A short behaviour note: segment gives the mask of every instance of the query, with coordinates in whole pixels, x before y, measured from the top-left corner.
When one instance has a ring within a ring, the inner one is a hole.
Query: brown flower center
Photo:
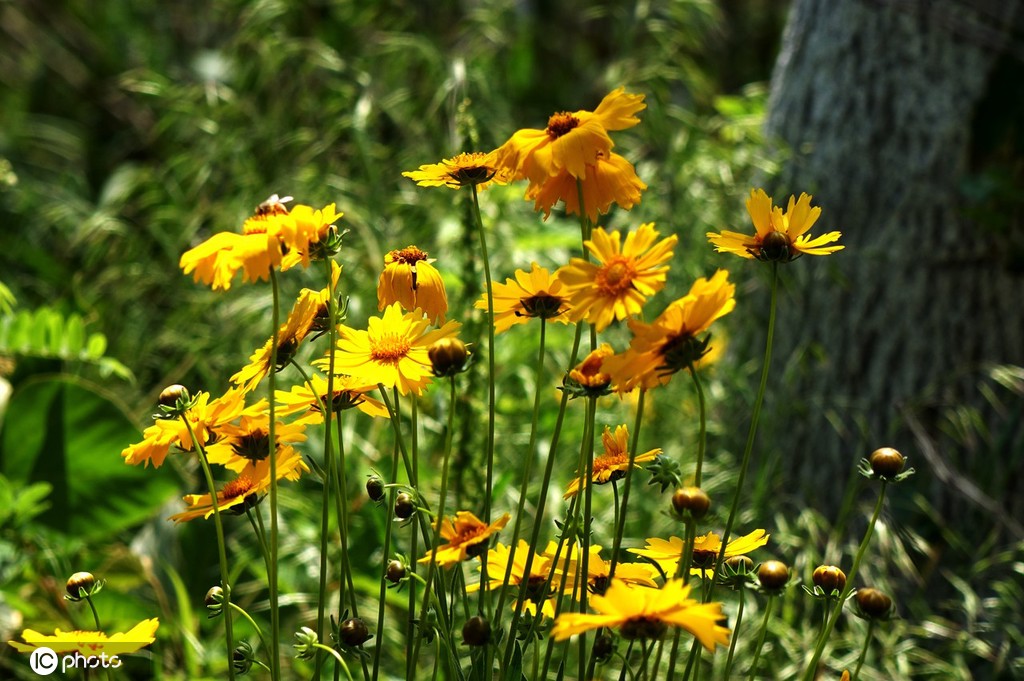
[[[402,249],[391,251],[389,254],[393,262],[410,265],[414,265],[418,262],[428,259],[428,254],[414,246],[410,246]]]
[[[548,124],[546,131],[551,139],[556,139],[568,133],[580,125],[580,120],[568,112],[561,112],[553,115],[549,118]]]
[[[247,496],[256,486],[254,481],[247,475],[242,474],[237,478],[227,483],[222,489],[220,497],[222,501],[228,501]]]
[[[266,459],[269,455],[270,445],[269,432],[265,429],[261,428],[245,434],[240,437],[232,444],[232,448],[238,456],[254,461],[258,461]]]
[[[649,617],[639,616],[631,618],[622,624],[620,628],[620,632],[622,637],[627,640],[643,639],[650,640],[660,639],[667,629],[666,623],[654,617]]]
[[[605,454],[595,458],[592,466],[593,470],[593,476],[596,478],[598,474],[610,470],[615,470],[616,468],[628,465],[628,456],[624,453],[619,453],[615,454]]]
[[[373,360],[384,363],[394,363],[407,356],[411,346],[407,338],[403,335],[392,333],[385,333],[379,338],[375,339],[371,339],[371,356]]]
[[[620,295],[632,287],[632,282],[637,273],[632,259],[621,255],[612,258],[598,270],[595,279],[595,285],[603,295],[611,297]]]
[[[535,295],[523,298],[520,301],[526,317],[549,319],[558,315],[564,299],[547,293],[539,293]],[[519,315],[518,310],[515,314]]]

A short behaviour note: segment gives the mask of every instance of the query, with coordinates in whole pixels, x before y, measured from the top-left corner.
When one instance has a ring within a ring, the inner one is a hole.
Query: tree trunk
[[[919,473],[916,484],[943,507],[951,490],[992,514],[1021,518],[1021,494],[1008,498],[1008,489],[978,489],[1008,484],[1011,465],[1021,472],[1021,461],[974,462],[967,448],[953,446],[934,432],[946,406],[979,403],[978,380],[991,363],[1024,365],[1024,279],[1005,263],[1007,231],[985,229],[964,217],[961,185],[968,173],[975,107],[986,93],[993,66],[1007,45],[1007,33],[1020,1],[935,1],[795,0],[773,77],[767,127],[770,135],[782,140],[791,150],[773,196],[778,202],[806,190],[824,210],[813,234],[839,229],[847,249],[828,257],[807,256],[782,268],[776,358],[763,441],[784,449],[788,480],[795,474],[804,492],[812,490],[826,512],[835,512],[855,462],[878,446],[893,445],[908,455]],[[981,479],[976,473],[993,464],[998,470]]]

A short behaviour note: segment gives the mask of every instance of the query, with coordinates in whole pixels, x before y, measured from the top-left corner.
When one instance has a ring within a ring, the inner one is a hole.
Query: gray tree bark
[[[773,193],[777,203],[806,190],[824,210],[813,234],[839,229],[847,249],[829,257],[808,256],[782,267],[775,368],[768,398],[765,441],[782,448],[789,481],[795,473],[804,491],[812,491],[824,511],[835,512],[855,462],[881,445],[894,446],[909,455],[919,474],[917,483],[943,508],[955,497],[1002,519],[1012,534],[1020,532],[1023,493],[1009,498],[1008,484],[1020,491],[1020,451],[1016,461],[973,461],[971,452],[936,434],[946,406],[979,402],[978,381],[992,363],[1024,364],[1024,278],[1003,265],[1004,234],[978,228],[963,215],[960,188],[968,169],[972,116],[1001,50],[1014,47],[1007,37],[1020,4],[1019,0],[795,0],[772,81],[767,129],[792,151]]]

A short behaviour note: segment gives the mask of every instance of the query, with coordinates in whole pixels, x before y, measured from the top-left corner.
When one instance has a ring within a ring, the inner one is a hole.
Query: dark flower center
[[[255,462],[266,459],[269,454],[270,448],[270,443],[269,434],[267,430],[261,428],[239,437],[232,447],[235,453],[239,456]]]
[[[520,301],[526,317],[536,318],[549,319],[558,315],[562,306],[563,298],[546,293],[540,293],[535,295],[521,299]]]
[[[639,616],[630,619],[623,623],[620,629],[620,633],[624,639],[629,640],[641,639],[654,640],[661,638],[667,629],[667,625],[662,621],[656,618]]]
[[[546,131],[552,139],[556,139],[568,133],[572,130],[579,126],[579,119],[567,112],[562,112],[554,114],[550,117]]]

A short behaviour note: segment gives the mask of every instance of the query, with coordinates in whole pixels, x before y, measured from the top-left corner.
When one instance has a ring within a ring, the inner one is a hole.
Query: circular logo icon
[[[47,676],[54,672],[58,665],[58,656],[55,651],[47,647],[38,647],[32,653],[29,661],[31,670],[40,675]]]

